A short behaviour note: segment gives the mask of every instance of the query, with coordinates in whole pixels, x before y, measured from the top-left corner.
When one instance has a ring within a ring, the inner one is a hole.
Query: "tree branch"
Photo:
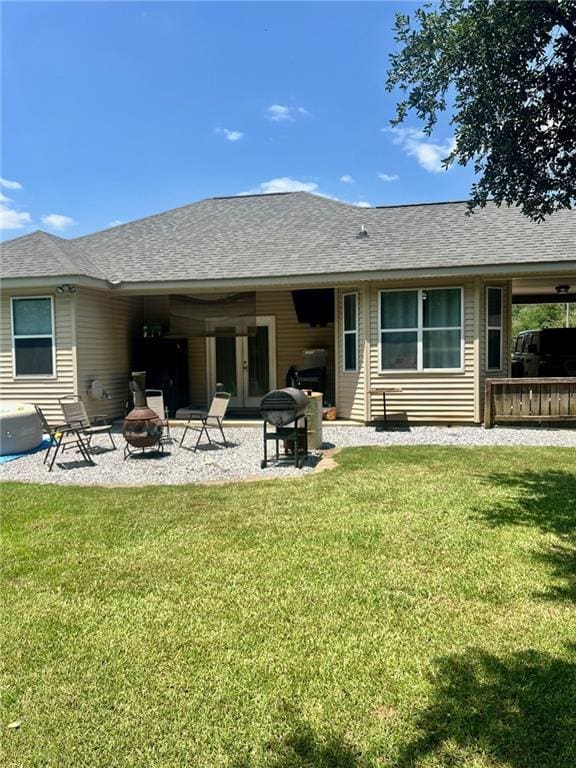
[[[557,21],[558,25],[563,27],[571,37],[576,37],[576,23],[569,17],[567,17],[559,7],[557,3],[553,1],[545,2],[550,11],[553,18]]]

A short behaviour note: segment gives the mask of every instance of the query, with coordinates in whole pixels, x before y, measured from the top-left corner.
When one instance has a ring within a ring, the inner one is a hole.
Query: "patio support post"
[[[490,379],[486,379],[485,384],[484,414],[484,428],[492,428],[494,423],[493,420],[493,413],[492,390],[492,383]]]

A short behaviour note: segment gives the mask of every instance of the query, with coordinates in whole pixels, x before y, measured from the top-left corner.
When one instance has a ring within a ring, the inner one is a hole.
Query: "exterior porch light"
[[[570,286],[566,284],[562,284],[555,287],[555,291],[560,295],[564,295],[568,293],[570,289]]]

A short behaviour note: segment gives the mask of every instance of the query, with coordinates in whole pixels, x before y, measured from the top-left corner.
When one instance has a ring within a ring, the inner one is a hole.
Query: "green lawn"
[[[2,652],[4,668],[2,721],[3,765],[12,768],[175,767],[286,768],[293,766],[344,768],[431,766],[478,768],[574,768],[576,761],[576,457],[574,449],[466,449],[419,447],[343,451],[338,469],[298,480],[212,487],[101,489],[5,485],[2,490],[3,524]]]

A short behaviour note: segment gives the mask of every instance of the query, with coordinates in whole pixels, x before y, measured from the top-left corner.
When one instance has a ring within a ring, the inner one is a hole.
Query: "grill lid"
[[[294,388],[285,388],[280,390],[274,390],[265,395],[260,404],[260,412],[262,417],[269,423],[277,427],[288,424],[304,414],[306,410],[308,399],[305,393],[301,390]]]

